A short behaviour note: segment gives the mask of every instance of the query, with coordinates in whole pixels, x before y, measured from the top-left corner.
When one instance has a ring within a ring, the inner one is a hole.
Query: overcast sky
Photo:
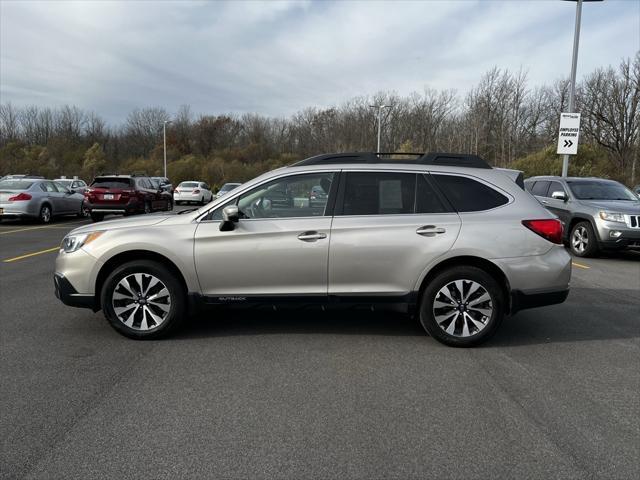
[[[394,2],[374,1],[313,2],[309,1],[221,2],[189,1],[26,1],[0,0],[0,102],[49,106],[72,104],[97,112],[111,122],[120,122],[135,107],[162,106],[172,113],[182,104],[190,104],[195,113],[255,112],[275,116],[288,115],[308,106],[331,106],[355,96],[391,90],[404,94],[429,88],[454,88],[464,93],[493,65],[514,70],[524,67],[533,86],[569,75],[576,3],[558,0],[518,1],[459,0]],[[632,57],[640,47],[640,0],[607,0],[584,4],[578,76],[604,65],[617,64],[622,57]]]

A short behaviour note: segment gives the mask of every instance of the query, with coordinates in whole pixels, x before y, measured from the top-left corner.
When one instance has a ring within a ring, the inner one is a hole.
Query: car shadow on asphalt
[[[602,289],[574,287],[566,303],[536,309],[526,310],[505,319],[494,337],[479,348],[513,347],[540,344],[633,339],[640,338],[640,325],[634,312],[640,311],[640,290]],[[405,314],[390,312],[374,312],[362,309],[331,311],[286,310],[282,311],[220,309],[195,316],[174,338],[187,340],[196,338],[252,335],[297,334],[370,335],[393,336],[427,336],[417,319]]]

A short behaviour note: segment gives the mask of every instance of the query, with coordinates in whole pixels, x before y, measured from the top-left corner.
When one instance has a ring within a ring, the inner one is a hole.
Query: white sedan
[[[175,189],[173,195],[175,204],[179,205],[183,203],[190,203],[192,202],[202,204],[209,203],[213,198],[213,194],[209,185],[205,182],[193,181],[186,181],[180,183]]]

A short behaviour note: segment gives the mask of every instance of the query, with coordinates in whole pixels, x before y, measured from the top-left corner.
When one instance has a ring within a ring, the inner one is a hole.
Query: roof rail
[[[318,155],[296,162],[290,166],[304,166],[349,163],[356,164],[385,163],[457,166],[464,167],[490,169],[492,168],[486,161],[477,155],[469,154],[445,153],[411,153],[397,152],[381,153],[377,154],[372,152],[353,152],[349,153],[338,153]],[[415,159],[395,158],[388,158],[392,156],[407,156],[416,157]]]

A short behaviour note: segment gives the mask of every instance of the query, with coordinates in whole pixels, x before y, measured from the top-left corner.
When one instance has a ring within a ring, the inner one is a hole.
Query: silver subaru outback
[[[369,153],[319,155],[261,175],[208,205],[191,211],[102,222],[75,229],[63,239],[55,270],[55,293],[64,304],[102,311],[115,330],[135,339],[157,338],[175,330],[193,310],[225,306],[318,306],[326,309],[362,306],[400,310],[415,316],[430,335],[449,346],[473,346],[491,337],[504,317],[526,308],[562,303],[568,295],[572,261],[562,245],[562,223],[513,180],[513,174],[492,168],[477,155],[429,154],[399,161]],[[311,190],[324,191],[324,202],[309,202]]]

